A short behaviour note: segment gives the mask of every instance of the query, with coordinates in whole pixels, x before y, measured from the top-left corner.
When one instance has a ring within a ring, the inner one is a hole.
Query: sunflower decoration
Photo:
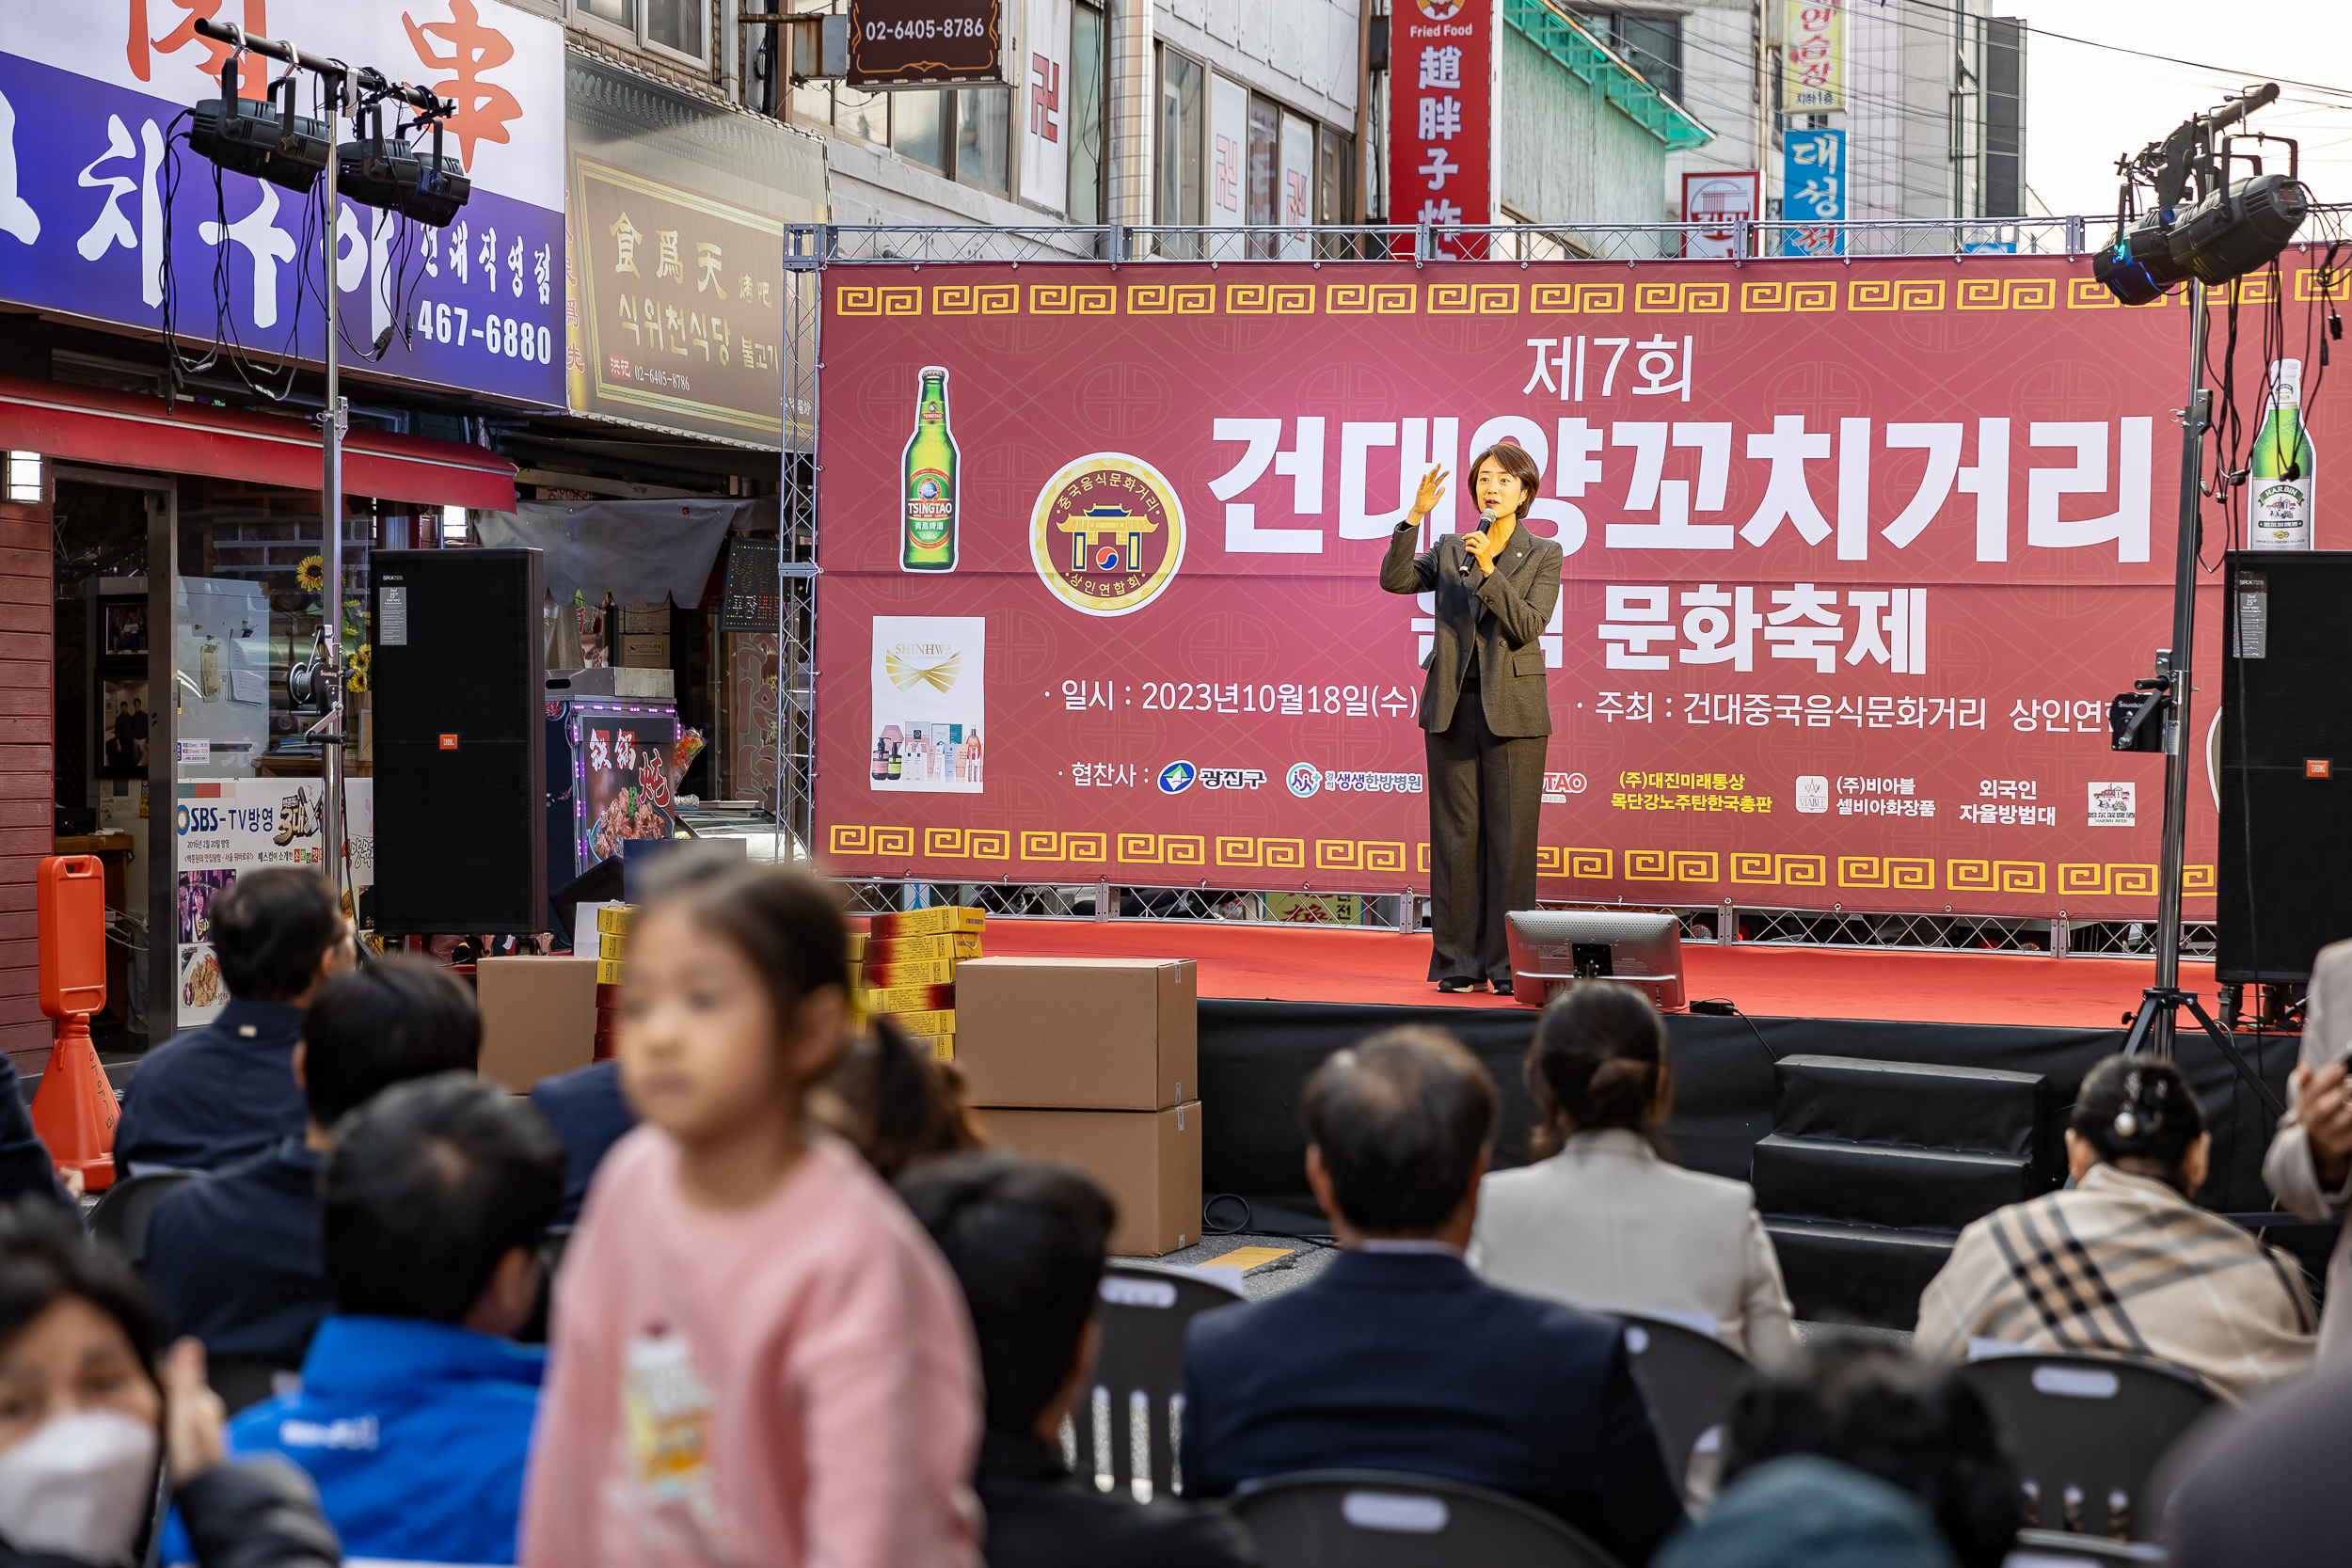
[[[372,659],[372,644],[362,644],[355,650],[347,653],[344,688],[350,694],[360,695],[369,692]]]
[[[297,582],[305,592],[316,593],[323,589],[325,582],[323,556],[313,554],[303,559],[297,569]]]

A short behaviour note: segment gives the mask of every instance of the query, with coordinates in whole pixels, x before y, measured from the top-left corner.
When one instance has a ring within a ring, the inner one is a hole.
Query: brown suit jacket
[[[1455,534],[1441,535],[1431,549],[1416,556],[1411,552],[1417,530],[1409,521],[1395,529],[1381,568],[1380,586],[1395,594],[1435,591],[1436,630],[1418,721],[1422,729],[1440,734],[1451,727],[1465,669],[1473,647],[1478,654],[1484,715],[1492,733],[1500,736],[1549,736],[1552,731],[1543,657],[1536,640],[1549,619],[1559,595],[1563,551],[1556,542],[1534,536],[1520,524],[1497,558],[1495,572],[1484,578]],[[1468,580],[1460,571],[1465,561],[1470,565]]]

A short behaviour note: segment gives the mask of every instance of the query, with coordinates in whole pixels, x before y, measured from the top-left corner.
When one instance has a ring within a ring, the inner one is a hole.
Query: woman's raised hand
[[[1432,467],[1421,481],[1410,513],[1411,517],[1417,520],[1427,515],[1443,497],[1450,473],[1440,465]]]

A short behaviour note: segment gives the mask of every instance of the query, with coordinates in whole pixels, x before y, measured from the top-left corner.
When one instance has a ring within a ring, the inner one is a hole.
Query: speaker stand
[[[2275,1118],[2283,1116],[2285,1109],[2224,1030],[2204,1010],[2196,992],[2175,987],[2157,986],[2146,989],[2122,1052],[2125,1056],[2135,1056],[2149,1049],[2157,1034],[2177,1038],[2179,1009],[2185,1007],[2237,1073],[2255,1092]]]

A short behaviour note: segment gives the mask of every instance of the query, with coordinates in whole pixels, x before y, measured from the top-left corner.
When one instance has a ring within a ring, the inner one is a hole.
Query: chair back
[[[1721,1429],[1737,1393],[1756,1372],[1751,1363],[1719,1338],[1678,1323],[1625,1312],[1625,1343],[1632,1374],[1648,1408],[1677,1488],[1683,1488],[1693,1453],[1705,1441],[1711,1449],[1723,1441]]]
[[[2189,1371],[2153,1361],[2078,1354],[1994,1355],[1955,1369],[1989,1403],[2019,1462],[2026,1528],[2138,1541],[2154,1540],[2160,1525],[2163,1499],[2144,1495],[2163,1455],[2198,1421],[2220,1406],[2217,1397]]]
[[[1279,1476],[1254,1484],[1231,1500],[1231,1513],[1254,1535],[1264,1568],[1615,1568],[1614,1560],[1598,1545],[1554,1516],[1516,1498],[1458,1481],[1414,1475],[1364,1470],[1330,1470]]]
[[[2169,1560],[2164,1547],[2149,1542],[2119,1542],[2101,1537],[2033,1528],[2020,1530],[2002,1568],[2103,1568],[2106,1565],[2137,1565],[2141,1568],[2154,1568]]]
[[[148,1227],[156,1203],[174,1187],[201,1174],[194,1171],[167,1171],[136,1175],[118,1181],[108,1188],[89,1212],[87,1222],[92,1235],[113,1248],[135,1266],[144,1270]]]
[[[1112,1259],[1101,1282],[1101,1343],[1092,1375],[1084,1382],[1065,1433],[1065,1449],[1073,1472],[1106,1495],[1122,1489],[1137,1502],[1184,1492],[1180,1461],[1183,1411],[1183,1353],[1186,1327],[1194,1315],[1243,1299],[1239,1286],[1183,1269],[1124,1259]]]
[[[232,1416],[251,1406],[278,1396],[281,1386],[292,1387],[299,1386],[299,1369],[281,1367],[262,1357],[230,1354],[207,1357],[207,1377],[212,1389],[221,1397],[228,1415]]]

